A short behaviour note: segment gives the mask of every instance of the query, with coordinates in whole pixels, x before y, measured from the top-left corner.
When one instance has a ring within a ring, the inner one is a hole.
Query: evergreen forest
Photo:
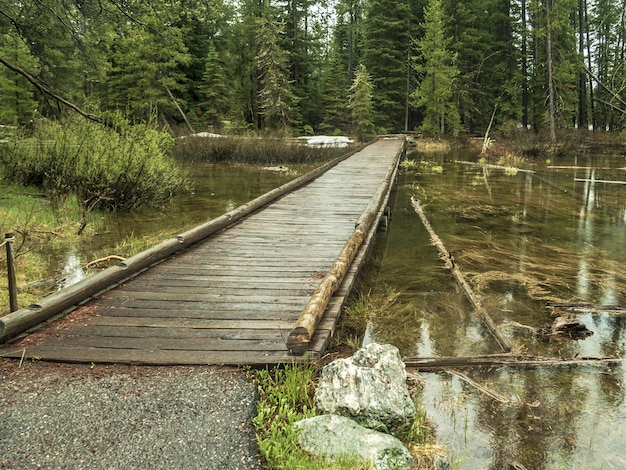
[[[626,0],[100,0],[0,0],[0,125],[26,126],[40,118],[54,119],[75,111],[96,122],[117,114],[134,123],[154,121],[179,133],[187,130],[216,132],[269,130],[291,134],[349,134],[364,138],[377,133],[418,131],[426,135],[484,134],[492,122],[494,129],[528,129],[554,137],[559,129],[622,130],[626,123]]]

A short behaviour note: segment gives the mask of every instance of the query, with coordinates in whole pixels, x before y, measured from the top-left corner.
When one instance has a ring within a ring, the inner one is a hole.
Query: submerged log
[[[604,313],[612,315],[622,315],[626,314],[626,305],[602,305],[586,303],[571,303],[551,302],[546,302],[546,306],[554,310],[567,310],[576,312],[592,314],[593,315],[604,314]]]
[[[451,369],[445,369],[445,372],[451,375],[457,376],[461,380],[474,387],[482,393],[499,402],[503,404],[510,404],[511,400],[496,392],[487,388],[471,379],[466,375],[458,371]]]
[[[483,163],[464,161],[456,161],[456,162],[464,165],[473,166],[479,166],[484,168],[504,170],[514,170],[518,172],[528,173],[535,174],[535,171],[514,167],[499,165]]]
[[[571,358],[543,357],[523,355],[499,354],[494,355],[486,355],[463,357],[428,357],[424,358],[414,357],[406,357],[402,359],[406,366],[405,367],[425,371],[444,371],[450,368],[478,368],[501,367],[557,367],[569,365],[599,365],[625,362],[626,358],[606,357],[581,357]]]
[[[509,352],[512,348],[509,342],[502,334],[489,314],[483,307],[478,297],[469,285],[460,269],[456,266],[453,256],[446,248],[441,240],[434,231],[421,208],[421,202],[411,197],[411,202],[414,209],[429,233],[432,241],[439,251],[445,265],[452,273],[468,299],[473,306],[475,311],[492,334],[504,352]]]

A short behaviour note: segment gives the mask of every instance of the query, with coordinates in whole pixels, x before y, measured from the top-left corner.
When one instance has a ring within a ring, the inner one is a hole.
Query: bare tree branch
[[[70,108],[85,118],[98,123],[104,124],[105,122],[102,118],[84,111],[74,104],[53,92],[51,91],[45,86],[35,77],[23,69],[12,64],[2,57],[0,55],[0,63],[2,64],[11,70],[21,75],[40,91],[45,96],[54,99],[57,103],[62,104]]]

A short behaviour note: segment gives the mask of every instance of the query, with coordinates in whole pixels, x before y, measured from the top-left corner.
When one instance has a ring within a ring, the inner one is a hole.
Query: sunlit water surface
[[[397,304],[372,321],[371,335],[375,341],[395,343],[403,356],[469,356],[502,352],[460,292],[411,205],[410,196],[420,199],[429,221],[517,353],[565,358],[584,357],[623,357],[626,338],[623,318],[595,312],[573,314],[573,319],[585,324],[594,334],[583,340],[538,339],[516,323],[536,328],[548,325],[553,321],[547,300],[624,306],[626,293],[625,249],[626,235],[626,162],[623,155],[588,154],[556,163],[577,168],[553,168],[538,163],[531,172],[496,169],[462,163],[472,156],[411,154],[407,158],[421,161],[417,169],[400,173],[391,225],[380,242],[385,245],[380,284],[399,292]],[[497,402],[451,373],[424,373],[423,401],[436,430],[438,443],[445,444],[456,468],[507,469],[514,463],[529,469],[597,469],[626,468],[626,417],[624,364],[605,366],[574,366],[546,368],[504,368],[467,372],[468,377],[503,398]]]

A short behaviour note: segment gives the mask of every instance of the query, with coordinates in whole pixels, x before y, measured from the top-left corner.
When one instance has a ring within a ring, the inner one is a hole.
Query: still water
[[[112,255],[127,256],[131,246],[142,246],[136,241],[145,239],[152,243],[157,243],[236,208],[245,203],[311,170],[310,165],[295,165],[288,168],[264,168],[256,165],[232,164],[193,163],[186,166],[191,182],[191,191],[176,197],[167,205],[158,210],[151,208],[130,212],[96,212],[89,214],[87,229],[81,236],[75,238],[69,247],[65,244],[47,247],[47,260],[51,277],[61,270],[64,278],[62,288],[79,281],[86,276],[82,266],[90,261],[103,256]]]
[[[623,155],[591,152],[553,165],[537,164],[528,171],[490,168],[465,162],[473,157],[461,154],[409,154],[407,158],[420,162],[416,169],[401,171],[389,231],[380,240],[384,251],[379,288],[392,289],[399,295],[394,305],[372,320],[373,339],[397,345],[403,356],[469,356],[502,352],[460,292],[410,203],[411,196],[421,200],[426,216],[504,335],[510,340],[516,353],[565,358],[584,357],[625,357],[626,335],[623,317],[590,311],[571,315],[573,319],[586,325],[594,334],[583,340],[542,339],[532,335],[524,325],[536,328],[552,324],[554,317],[545,302],[552,301],[616,305],[626,305],[626,250],[626,161]],[[496,401],[451,373],[424,373],[423,402],[436,431],[437,442],[445,445],[455,468],[490,469],[526,468],[531,469],[601,469],[626,468],[626,389],[625,366],[621,363],[608,366],[574,366],[546,368],[494,368],[490,370],[466,372],[467,376],[502,399]]]

